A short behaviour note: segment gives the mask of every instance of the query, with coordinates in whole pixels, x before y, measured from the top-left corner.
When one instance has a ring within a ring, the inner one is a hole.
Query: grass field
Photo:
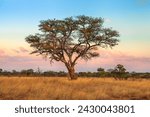
[[[133,80],[121,81],[117,81],[113,79],[109,78],[103,79],[105,78],[79,78],[78,80],[70,81],[66,79],[68,78],[45,78],[39,77],[41,78],[35,77],[25,78],[9,77],[11,78],[4,77],[0,77],[0,98],[1,100],[5,99],[12,100],[16,100],[20,99],[25,100],[37,100],[41,99],[46,100],[94,100],[105,100],[120,99],[118,100],[125,99],[146,99],[146,100],[150,99],[150,80],[139,80],[131,81]]]

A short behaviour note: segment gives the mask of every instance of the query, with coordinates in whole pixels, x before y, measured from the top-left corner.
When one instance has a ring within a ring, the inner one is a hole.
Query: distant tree
[[[21,75],[26,76],[32,76],[34,74],[34,70],[32,69],[28,69],[26,70],[22,70],[20,73]]]
[[[3,69],[0,68],[0,76],[2,73]]]
[[[98,75],[100,77],[105,77],[106,73],[105,75],[105,69],[100,67],[100,68],[97,69]]]
[[[93,76],[92,71],[91,73],[90,71],[86,73],[87,77],[92,77]]]
[[[17,71],[16,70],[12,70],[12,73],[17,73]]]
[[[0,73],[4,70],[0,68]]]
[[[77,75],[75,73],[75,66],[80,58],[87,60],[88,60],[94,57],[99,57],[99,53],[95,51],[98,50],[98,47],[106,48],[108,47],[112,48],[113,46],[118,45],[119,40],[116,38],[119,37],[119,33],[111,28],[104,28],[103,25],[104,20],[101,18],[95,18],[82,15],[84,16],[78,16],[74,18],[72,17],[66,18],[63,20],[55,20],[57,19],[41,21],[40,25],[39,26],[42,33],[33,35],[29,35],[26,39],[26,40],[34,50],[32,53],[33,54],[35,53],[39,55],[43,55],[44,57],[49,59],[51,63],[54,61],[59,61],[65,64],[69,74],[69,79],[77,79]]]
[[[66,72],[62,71],[60,71],[56,74],[60,77],[64,77],[67,76]]]
[[[57,72],[51,71],[47,71],[43,72],[43,75],[46,76],[57,76],[59,74]]]
[[[123,65],[119,64],[114,68],[114,70],[112,72],[113,75],[116,80],[120,79],[119,80],[127,79],[128,77],[128,72],[126,72],[126,70]]]
[[[39,76],[40,75],[42,74],[42,70],[38,67],[36,72]]]
[[[21,70],[20,73],[22,75],[26,75],[26,70]]]
[[[77,74],[81,77],[86,77],[87,75],[87,73],[85,72],[80,72]]]
[[[16,70],[12,70],[11,74],[12,72],[12,76],[13,74],[14,76],[18,75],[18,72]]]
[[[27,75],[33,75],[34,74],[34,70],[32,69],[28,69],[27,71]]]
[[[100,72],[105,72],[104,68],[98,68],[97,71]]]
[[[6,70],[5,69],[2,73],[2,75],[7,76],[11,76],[11,72]]]

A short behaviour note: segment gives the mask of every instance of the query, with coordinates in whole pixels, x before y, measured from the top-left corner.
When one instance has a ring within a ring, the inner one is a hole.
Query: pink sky
[[[82,71],[96,71],[98,67],[102,67],[106,69],[113,68],[118,64],[122,64],[126,67],[128,71],[148,72],[150,68],[150,57],[133,55],[129,53],[125,53],[115,50],[115,51],[108,49],[101,49],[100,51],[99,49],[100,57],[94,58],[88,61],[80,60],[77,65],[76,68],[76,70],[77,72]],[[15,69],[18,70],[27,69],[31,68],[35,70],[37,70],[38,66],[41,70],[50,70],[59,71],[61,70],[66,71],[66,69],[62,63],[58,62],[54,62],[54,64],[50,64],[48,60],[43,59],[41,56],[32,55],[28,54],[31,52],[31,48],[25,49],[28,47],[17,47],[19,48],[9,49],[5,50],[1,48],[0,51],[0,66],[2,69],[11,70]]]

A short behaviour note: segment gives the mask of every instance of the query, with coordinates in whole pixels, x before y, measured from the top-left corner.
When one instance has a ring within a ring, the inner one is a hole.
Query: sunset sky
[[[14,69],[19,70],[32,68],[36,70],[38,67],[43,70],[53,70],[58,71],[62,70],[67,71],[63,64],[59,63],[55,63],[51,65],[48,60],[44,60],[41,56],[31,55],[29,54],[32,50],[29,46],[25,41],[25,37],[26,37],[30,34],[34,34],[39,32],[38,29],[39,22],[42,20],[53,19],[61,19],[72,16],[85,15],[96,17],[101,17],[105,19],[104,27],[111,27],[116,30],[119,31],[120,35],[119,39],[120,41],[119,45],[112,49],[100,49],[100,57],[91,60],[87,62],[82,60],[77,63],[76,70],[79,71],[96,71],[97,67],[102,67],[106,69],[110,68],[114,68],[115,64],[122,64],[126,67],[128,71],[146,72],[150,72],[150,0],[0,0],[0,68],[8,70],[12,70]]]

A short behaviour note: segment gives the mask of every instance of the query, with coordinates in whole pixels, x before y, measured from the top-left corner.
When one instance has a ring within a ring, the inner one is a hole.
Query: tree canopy
[[[52,19],[41,21],[39,26],[41,33],[38,33],[34,35],[29,35],[26,39],[26,40],[34,50],[33,50],[32,54],[37,53],[35,54],[41,55],[47,58],[52,62],[55,60],[56,61],[60,61],[64,63],[68,71],[70,80],[71,79],[76,79],[77,77],[75,74],[75,68],[74,68],[77,63],[77,61],[81,58],[85,60],[88,60],[94,57],[98,57],[99,53],[97,51],[99,46],[100,47],[105,48],[109,47],[111,48],[116,45],[117,45],[119,41],[116,37],[119,37],[119,33],[111,28],[104,28],[103,26],[104,20],[101,18],[96,18],[82,15],[82,16],[73,17],[69,17],[62,20],[58,19]]]
[[[125,71],[127,70],[125,68],[122,64],[118,64],[114,69],[112,72],[112,74],[113,74],[115,79],[118,80],[119,79],[120,80],[127,79],[129,77],[129,73]]]

